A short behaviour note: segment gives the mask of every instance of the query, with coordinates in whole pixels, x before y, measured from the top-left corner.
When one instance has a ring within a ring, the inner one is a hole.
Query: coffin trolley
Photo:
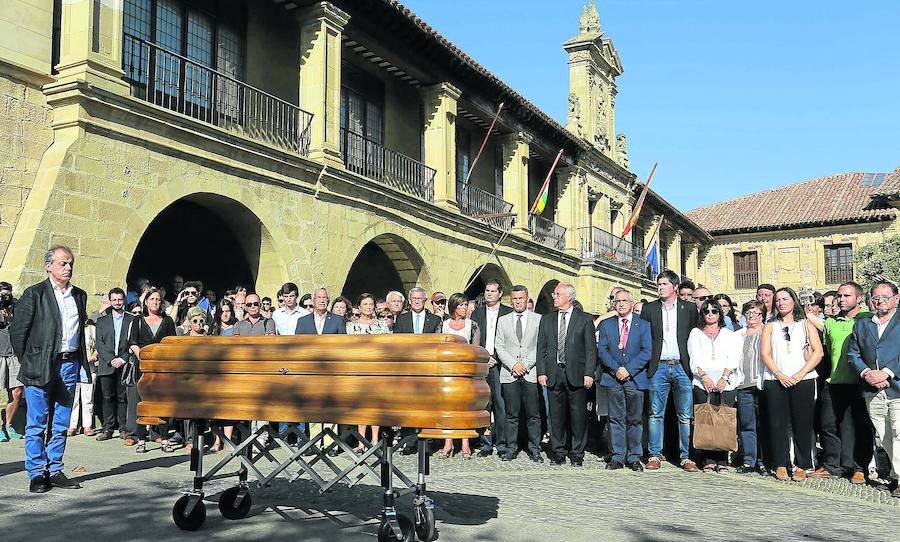
[[[245,518],[251,509],[250,474],[261,488],[277,477],[293,481],[305,475],[326,492],[341,481],[353,486],[369,475],[379,479],[383,492],[382,517],[378,532],[378,540],[431,540],[436,536],[432,501],[425,492],[430,460],[424,443],[419,444],[416,482],[411,481],[393,462],[395,431],[400,427],[417,429],[419,439],[474,437],[475,430],[490,425],[490,414],[485,410],[490,394],[486,381],[488,352],[451,335],[348,335],[237,337],[169,337],[142,350],[139,411],[140,423],[159,424],[166,418],[186,419],[193,425],[190,467],[194,474],[192,488],[173,507],[173,519],[182,530],[197,530],[205,521],[204,482],[236,475],[239,483],[220,494],[219,508],[225,519]],[[366,446],[359,454],[327,426],[307,438],[302,432],[293,448],[270,422],[239,438],[227,438],[217,422],[238,420],[299,421],[351,425],[347,431]],[[220,439],[226,452],[212,468],[204,471],[204,433],[207,428]],[[380,425],[385,435],[375,446],[354,430],[357,425]],[[414,519],[397,513],[394,503],[399,496],[414,492]],[[330,455],[338,446],[345,454],[340,466]],[[222,474],[222,469],[233,462],[238,468],[236,473]],[[273,448],[287,459],[276,458]]]

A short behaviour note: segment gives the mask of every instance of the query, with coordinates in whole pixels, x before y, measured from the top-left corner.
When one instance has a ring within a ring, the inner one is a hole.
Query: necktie
[[[566,312],[560,310],[560,317],[558,333],[557,355],[558,363],[565,363],[565,350],[566,328]]]
[[[420,334],[422,333],[421,322],[421,314],[416,314],[415,317],[415,328],[414,333],[416,334]]]
[[[522,316],[520,313],[517,317],[515,329],[517,340],[521,343],[523,336],[522,320]]]
[[[629,331],[628,320],[627,318],[622,318],[622,327],[620,335],[620,349],[625,350],[627,343]]]

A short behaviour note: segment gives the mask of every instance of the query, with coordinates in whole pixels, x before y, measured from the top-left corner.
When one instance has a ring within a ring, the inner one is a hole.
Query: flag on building
[[[660,273],[659,247],[660,233],[664,218],[661,218],[655,229],[654,233],[651,238],[651,242],[645,251],[645,258],[652,270],[654,278]]]
[[[635,205],[631,215],[620,237],[624,238],[636,224],[648,191],[649,185],[657,166],[656,162],[653,167],[642,191]]]
[[[559,149],[558,153],[555,158],[549,170],[539,193],[532,206],[531,206],[529,214],[536,215],[540,215],[544,210],[548,201],[549,193],[549,185],[556,166],[562,155],[564,149]]]

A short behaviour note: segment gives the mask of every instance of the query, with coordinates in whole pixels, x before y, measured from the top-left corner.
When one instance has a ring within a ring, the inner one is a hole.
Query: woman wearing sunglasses
[[[737,382],[736,374],[740,361],[739,346],[734,332],[726,328],[724,313],[716,299],[708,298],[700,304],[700,316],[696,328],[691,331],[687,344],[693,378],[693,396],[695,405],[712,401],[732,407],[735,407],[736,395],[735,389]],[[697,450],[698,462],[703,466],[704,472],[724,472],[728,470],[727,459],[727,451]]]
[[[805,480],[809,471],[813,469],[813,451],[814,439],[813,430],[817,373],[815,369],[823,356],[823,349],[817,330],[806,317],[797,295],[791,288],[781,288],[776,291],[774,300],[775,318],[763,328],[761,340],[761,355],[765,365],[763,391],[772,451],[771,466],[775,468],[775,477],[785,482],[789,476],[788,468],[794,465],[792,479],[798,482]],[[794,462],[790,460],[791,435],[794,443]]]

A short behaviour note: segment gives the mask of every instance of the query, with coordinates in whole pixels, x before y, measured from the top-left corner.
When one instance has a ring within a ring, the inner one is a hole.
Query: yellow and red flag
[[[620,236],[622,239],[626,236],[636,224],[648,191],[649,185],[653,175],[657,167],[658,163],[655,163],[653,167],[642,191],[638,199],[630,217],[625,227]]]

